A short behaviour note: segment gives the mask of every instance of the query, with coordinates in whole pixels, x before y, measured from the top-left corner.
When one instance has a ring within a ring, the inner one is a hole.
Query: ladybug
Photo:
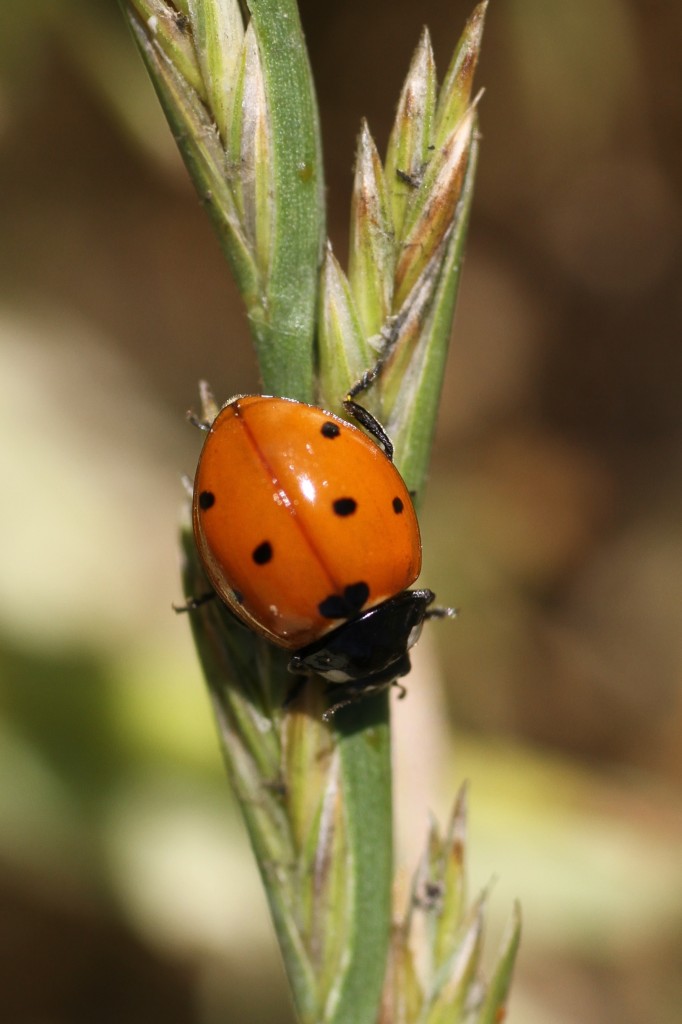
[[[375,440],[356,426],[323,409],[286,398],[247,394],[227,401],[210,426],[198,462],[193,491],[193,527],[197,547],[205,572],[216,594],[243,624],[273,643],[292,652],[289,668],[294,673],[321,675],[342,697],[325,715],[326,719],[344,704],[391,685],[410,670],[409,650],[418,639],[425,618],[453,614],[451,610],[431,608],[435,595],[428,589],[408,589],[420,574],[422,557],[419,527],[411,496],[392,461],[392,445],[382,427],[367,410],[346,398],[346,409],[374,435]]]

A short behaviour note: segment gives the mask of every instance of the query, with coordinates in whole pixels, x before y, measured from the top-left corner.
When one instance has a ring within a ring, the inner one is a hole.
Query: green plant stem
[[[295,0],[246,0],[260,43],[267,98],[272,121],[274,187],[276,196],[273,231],[272,259],[261,307],[253,306],[249,312],[250,324],[256,340],[264,392],[307,401],[313,401],[313,350],[317,308],[318,277],[324,236],[324,186],[318,116],[311,73],[298,12]]]
[[[329,1019],[334,1024],[343,1024],[351,1020],[357,1024],[373,1024],[376,1020],[386,968],[391,925],[393,864],[390,719],[389,694],[385,693],[337,713],[337,726],[341,759],[341,771],[348,825],[349,860],[353,889],[352,894],[350,958],[338,989],[338,1000]]]

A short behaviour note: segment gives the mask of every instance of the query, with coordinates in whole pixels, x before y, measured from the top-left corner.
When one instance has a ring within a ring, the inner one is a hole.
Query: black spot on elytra
[[[244,596],[241,591],[234,590],[232,591],[235,601],[239,604],[243,604]]]
[[[346,604],[342,596],[331,594],[318,604],[318,609],[321,615],[330,619],[343,618],[347,616],[346,608]]]
[[[319,613],[326,618],[334,619],[339,618],[349,618],[358,613],[369,597],[369,585],[363,581],[359,581],[346,587],[342,595],[336,594],[328,595],[318,606]]]
[[[336,515],[343,517],[351,515],[356,511],[357,503],[354,498],[347,497],[336,499],[333,503],[333,510]]]
[[[338,437],[340,433],[340,428],[335,422],[327,421],[322,425],[320,433],[326,438],[331,439]]]
[[[359,610],[365,603],[369,596],[369,585],[364,581],[360,581],[346,587],[344,592],[344,596],[347,601],[355,610]]]
[[[397,514],[401,514],[404,509],[404,504],[402,500],[398,497],[394,497],[392,504],[394,512]]]
[[[215,495],[210,491],[202,491],[199,496],[199,500],[198,502],[200,509],[205,510],[209,509],[215,504]]]
[[[271,561],[273,554],[272,546],[269,541],[264,541],[252,551],[252,560],[258,565],[264,565]]]

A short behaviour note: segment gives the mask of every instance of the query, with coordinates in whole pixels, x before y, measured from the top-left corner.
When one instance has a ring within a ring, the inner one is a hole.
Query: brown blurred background
[[[495,878],[489,939],[493,950],[513,896],[524,904],[525,935],[509,1019],[512,1024],[678,1024],[682,1002],[682,489],[681,348],[682,6],[671,2],[493,0],[480,65],[482,147],[467,258],[423,523],[427,583],[462,610],[455,626],[433,626],[413,675],[407,704],[396,708],[401,855],[407,870],[417,855],[407,836],[425,833],[427,805],[443,816],[462,777],[471,779],[471,892]],[[3,565],[0,588],[0,1021],[17,1024],[290,1022],[291,1015],[262,896],[225,780],[186,626],[169,609],[180,596],[175,535],[183,497],[178,474],[192,471],[199,442],[182,418],[204,376],[222,397],[259,386],[239,298],[173,146],[119,12],[106,0],[5,0],[0,45],[0,313]],[[322,114],[332,241],[344,254],[355,135],[365,115],[381,148],[421,24],[429,24],[441,75],[471,6],[467,1],[350,0],[335,7],[304,0],[302,9]]]

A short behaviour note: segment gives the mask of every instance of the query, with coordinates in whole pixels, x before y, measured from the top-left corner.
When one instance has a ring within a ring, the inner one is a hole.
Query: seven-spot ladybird
[[[193,529],[202,564],[216,593],[243,623],[275,644],[292,652],[290,671],[319,674],[332,684],[342,684],[343,699],[332,709],[393,682],[410,671],[409,650],[417,640],[426,617],[451,613],[430,607],[435,596],[428,590],[408,590],[421,570],[421,540],[412,498],[390,457],[392,447],[381,427],[365,409],[347,401],[347,407],[376,437],[385,450],[358,427],[322,409],[289,399],[252,395],[233,398],[221,410],[210,427],[198,462],[193,495]]]

